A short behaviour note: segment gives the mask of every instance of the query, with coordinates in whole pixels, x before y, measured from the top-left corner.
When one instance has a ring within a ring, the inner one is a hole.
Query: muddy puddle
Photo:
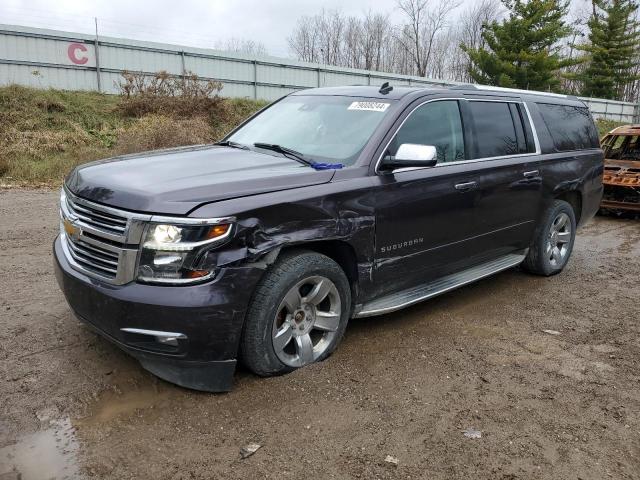
[[[125,421],[133,415],[152,416],[161,412],[162,408],[169,405],[171,398],[180,396],[180,390],[169,386],[159,388],[155,385],[144,388],[125,391],[104,391],[81,418],[73,419],[67,418],[55,420],[44,419],[41,430],[21,437],[16,443],[0,449],[0,480],[59,480],[83,478],[79,457],[82,434],[119,421]]]
[[[77,459],[79,445],[75,435],[75,430],[69,418],[51,422],[50,427],[22,437],[17,443],[0,449],[0,477],[10,479],[33,480],[54,479],[58,480],[79,478],[80,472]]]
[[[124,391],[107,391],[102,393],[95,404],[90,407],[86,415],[78,419],[74,423],[80,430],[124,419],[135,414],[150,414],[169,405],[172,399],[181,397],[181,391],[178,387],[153,385],[148,387]]]

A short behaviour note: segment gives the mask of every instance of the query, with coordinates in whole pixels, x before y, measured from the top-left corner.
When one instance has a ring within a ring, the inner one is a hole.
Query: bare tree
[[[318,15],[301,17],[292,33],[287,40],[292,53],[299,59],[308,62],[410,75],[426,76],[445,81],[472,82],[469,73],[469,58],[460,48],[461,43],[472,48],[486,48],[483,33],[485,26],[501,19],[507,13],[500,0],[477,0],[466,4],[464,9],[458,13],[456,9],[461,5],[461,0],[396,0],[398,9],[402,14],[402,21],[394,26],[388,14],[367,12],[361,16],[346,16],[338,10],[322,10]],[[562,46],[565,58],[573,58],[576,54],[573,46],[584,28],[585,20],[592,12],[575,9],[570,23],[576,27],[575,37]],[[563,88],[568,92],[574,91],[577,85],[570,74],[580,70],[581,66],[577,64],[565,68],[566,77],[563,81]],[[640,89],[640,80],[627,86],[623,93],[625,99],[631,100],[638,97]],[[229,45],[231,50],[254,53],[255,49],[242,42]],[[640,73],[638,64],[636,73]]]
[[[319,38],[321,63],[336,65],[341,65],[343,38],[346,20],[338,10],[328,11],[323,10],[321,14],[314,17],[316,31]]]
[[[499,20],[502,15],[503,8],[498,0],[482,0],[473,4],[468,8],[462,12],[458,20],[458,28],[460,41],[469,47],[475,49],[485,47],[485,41],[482,35],[485,26],[495,21]]]
[[[400,0],[405,22],[393,26],[387,14],[367,12],[361,17],[346,17],[338,11],[321,11],[318,15],[301,17],[288,40],[291,50],[297,58],[304,61],[348,67],[391,72],[410,75],[429,76],[445,80],[462,79],[466,73],[463,67],[465,60],[459,47],[460,42],[467,40],[473,31],[479,42],[482,23],[489,18],[493,19],[499,0],[483,0],[474,10],[463,15],[464,22],[456,27],[452,26],[449,19],[453,10],[458,6],[457,0],[447,3],[443,0]]]
[[[215,48],[225,51],[250,55],[261,56],[269,55],[265,45],[254,40],[235,38],[231,38],[223,42],[218,43]]]
[[[399,31],[397,38],[400,44],[412,59],[415,66],[415,73],[420,76],[426,76],[437,38],[448,26],[448,20],[451,12],[460,6],[460,0],[397,0],[398,8],[405,14],[406,22]]]
[[[398,0],[398,7],[406,15],[408,22],[399,29],[399,34],[396,38],[400,44],[411,58],[419,75],[424,77],[426,70],[426,62],[423,51],[423,34],[425,19],[427,12],[427,5],[430,0]]]
[[[361,29],[362,37],[361,37],[363,61],[363,68],[368,69],[378,70],[382,68],[385,45],[389,40],[391,32],[388,15],[378,14],[373,14],[369,11],[363,20]]]
[[[451,79],[453,68],[451,60],[453,55],[457,49],[455,33],[452,29],[447,29],[433,39],[429,63],[427,66],[427,76],[438,79]]]
[[[345,22],[344,29],[344,42],[342,64],[347,67],[354,68],[363,68],[362,53],[362,25],[360,20],[355,17],[348,17]]]
[[[469,61],[468,57],[459,47],[460,43],[475,49],[484,48],[486,43],[482,35],[485,26],[501,18],[504,10],[499,0],[480,0],[479,2],[474,3],[463,11],[458,18],[457,25],[454,31],[455,43],[455,47],[452,51],[450,70],[451,78],[456,81],[465,82],[471,82],[472,80],[468,73],[469,69]]]

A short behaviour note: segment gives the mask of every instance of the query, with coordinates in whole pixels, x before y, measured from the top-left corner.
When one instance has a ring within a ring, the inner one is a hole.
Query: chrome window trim
[[[523,105],[525,109],[534,140],[535,152],[511,155],[478,158],[439,163],[432,167],[414,167],[397,169],[392,172],[397,173],[416,170],[439,168],[455,165],[505,159],[531,157],[541,154],[541,149],[536,128],[531,116],[530,111],[526,102],[520,99],[509,100],[495,99],[473,99],[450,97],[439,98],[427,100],[415,106],[396,129],[390,139],[385,146],[376,163],[374,171],[376,175],[385,174],[384,172],[380,172],[379,168],[385,153],[398,132],[413,113],[419,108],[426,104],[439,101],[450,101],[483,102],[506,103],[513,103]]]
[[[541,154],[541,148],[536,127],[533,121],[530,110],[526,102],[522,102],[526,111],[528,120],[532,130],[532,134],[534,138],[534,142],[536,153],[535,151],[536,156]]]

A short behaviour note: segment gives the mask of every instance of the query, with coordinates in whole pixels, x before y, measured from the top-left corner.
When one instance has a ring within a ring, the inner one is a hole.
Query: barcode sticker
[[[361,101],[357,101],[350,104],[347,110],[361,110],[381,112],[385,112],[390,104],[382,102]]]

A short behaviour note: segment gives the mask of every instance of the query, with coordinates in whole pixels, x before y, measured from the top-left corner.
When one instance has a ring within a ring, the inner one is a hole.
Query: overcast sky
[[[338,9],[347,15],[361,15],[368,11],[389,13],[395,23],[400,16],[394,0],[174,0],[0,0],[0,23],[23,25],[86,33],[93,33],[94,25],[93,17],[97,17],[100,34],[107,36],[116,36],[209,48],[219,47],[230,38],[252,39],[263,43],[272,56],[291,56],[286,40],[299,17],[319,13],[321,9]],[[585,0],[573,0],[574,7],[585,4]],[[476,0],[464,0],[463,9]]]
[[[97,0],[92,1],[72,0],[0,0],[0,23],[32,26],[87,33],[93,31],[93,17],[97,17],[100,32],[107,36],[117,36],[205,47],[214,47],[232,37],[251,39],[262,42],[271,54],[277,56],[289,56],[286,38],[300,16],[317,14],[322,9],[339,9],[347,15],[360,15],[369,10],[393,13],[395,0],[326,0],[320,1],[306,0]]]

